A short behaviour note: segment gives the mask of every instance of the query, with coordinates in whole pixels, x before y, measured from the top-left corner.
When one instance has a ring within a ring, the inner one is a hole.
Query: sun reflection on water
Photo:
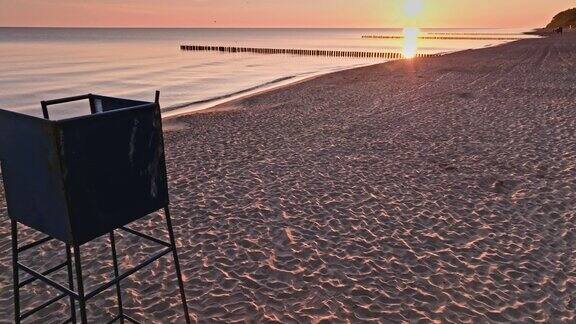
[[[413,27],[406,27],[403,31],[404,37],[403,54],[405,58],[413,58],[416,56],[418,48],[418,38],[421,32],[419,28]]]

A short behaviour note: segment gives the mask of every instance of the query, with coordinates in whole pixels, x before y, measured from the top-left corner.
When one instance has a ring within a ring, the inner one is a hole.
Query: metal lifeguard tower
[[[159,92],[156,92],[155,102],[147,102],[108,97],[91,94],[42,102],[43,119],[0,109],[0,159],[11,228],[13,264],[15,324],[67,296],[70,304],[70,316],[65,322],[76,323],[78,308],[80,323],[87,323],[86,302],[109,288],[116,287],[119,314],[110,321],[138,322],[122,311],[121,281],[170,252],[173,256],[186,322],[190,322],[170,214],[161,116],[160,118]],[[109,235],[112,253],[114,273],[113,279],[89,292],[85,292],[81,259],[81,245],[103,235]],[[119,273],[114,234],[115,230],[125,231],[161,245],[164,249],[124,273]],[[19,262],[19,253],[52,240],[59,240],[66,245],[66,261],[50,269],[34,269]],[[22,311],[20,305],[20,288],[38,279],[62,293],[33,309]],[[169,238],[167,242],[129,228],[128,224],[159,210],[164,211]],[[91,114],[60,120],[49,120],[49,106],[87,99]],[[22,246],[18,244],[17,222],[48,235],[38,241]],[[64,285],[47,276],[65,267],[68,273],[68,284]],[[31,275],[30,279],[19,281],[19,269]]]

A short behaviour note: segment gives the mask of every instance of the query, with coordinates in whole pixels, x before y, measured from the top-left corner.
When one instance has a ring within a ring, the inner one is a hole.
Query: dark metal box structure
[[[0,110],[0,154],[10,216],[17,221],[69,244],[80,245],[160,209],[168,205],[168,196],[163,142],[159,106],[154,103],[90,95],[90,102],[95,114],[61,120],[51,120]]]
[[[158,91],[154,103],[101,96],[92,94],[41,102],[44,119],[0,109],[0,160],[9,215],[11,219],[12,255],[15,315],[14,322],[17,323],[67,296],[70,303],[70,317],[64,322],[77,323],[76,302],[78,302],[81,323],[87,323],[86,302],[109,288],[116,287],[119,314],[110,322],[138,322],[124,312],[122,302],[121,281],[167,254],[172,253],[186,324],[190,321],[170,214],[163,136]],[[108,233],[112,254],[114,278],[89,292],[84,291],[80,245]],[[139,264],[121,273],[117,258],[114,230],[121,230],[158,244],[164,248]],[[35,270],[19,261],[19,253],[45,243],[54,239],[64,242],[66,246],[66,261],[46,270]],[[40,280],[63,293],[34,308],[23,311],[20,302],[20,289],[36,280]],[[163,208],[169,242],[131,229],[126,225]],[[88,99],[91,114],[60,120],[50,120],[48,106]],[[18,242],[18,222],[48,235],[43,239],[21,246]],[[68,283],[67,287],[48,276],[67,267]],[[32,277],[20,281],[19,271],[23,271]]]

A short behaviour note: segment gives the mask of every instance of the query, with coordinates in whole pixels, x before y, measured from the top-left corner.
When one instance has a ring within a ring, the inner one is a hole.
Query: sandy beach
[[[519,41],[495,47],[460,52],[436,58],[404,60],[339,72],[228,103],[203,112],[165,120],[165,128],[173,218],[191,315],[198,322],[356,323],[361,322],[548,322],[563,323],[576,322],[576,32],[561,36]],[[183,322],[171,258],[165,258],[123,283],[125,311],[147,323]],[[4,194],[0,195],[0,322],[12,322],[10,234]],[[105,238],[82,247],[88,286],[110,279],[113,273]],[[124,234],[118,241],[123,268],[127,268],[158,248]],[[90,303],[90,319],[97,323],[106,322],[116,310],[113,289]],[[27,256],[23,261],[41,268],[48,267],[38,256],[57,262],[62,257],[60,244],[54,243]],[[164,237],[166,232],[161,219],[153,215],[133,227]],[[39,313],[36,322],[55,323],[54,313],[65,319],[66,302]],[[55,296],[55,292],[36,283],[26,290],[32,296]],[[24,306],[32,299],[24,292]],[[64,273],[54,278],[66,282]]]

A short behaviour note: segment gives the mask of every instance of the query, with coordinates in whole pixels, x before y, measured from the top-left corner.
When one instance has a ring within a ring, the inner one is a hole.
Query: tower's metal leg
[[[20,311],[19,278],[18,255],[18,241],[17,234],[18,236],[17,222],[13,219],[11,219],[11,228],[12,250],[13,276],[14,301],[14,321],[16,324],[20,324]]]
[[[72,260],[71,246],[68,244],[66,244],[67,269],[68,275],[68,282],[70,290],[74,291],[74,281],[73,277]],[[70,314],[71,322],[74,324],[76,323],[76,310],[75,301],[73,296],[70,296]]]
[[[80,315],[82,324],[87,324],[86,304],[83,281],[81,262],[80,249],[79,245],[74,245],[73,250],[74,248],[74,260],[76,272],[78,289],[77,290],[79,296],[78,301],[79,299]]]
[[[170,241],[172,249],[173,258],[179,285],[181,299],[183,306],[186,323],[191,323],[190,317],[189,313],[184,289],[184,285],[181,271],[177,252],[176,247],[175,239],[173,231],[172,225],[169,208],[165,207],[164,209]]]
[[[113,262],[115,279],[119,277],[119,272],[117,256],[115,241],[114,231],[113,231],[111,232],[110,233],[110,241],[111,245]],[[120,323],[124,323],[124,319],[122,299],[122,298],[120,282],[119,280],[116,284],[116,288],[118,307],[120,319]]]

